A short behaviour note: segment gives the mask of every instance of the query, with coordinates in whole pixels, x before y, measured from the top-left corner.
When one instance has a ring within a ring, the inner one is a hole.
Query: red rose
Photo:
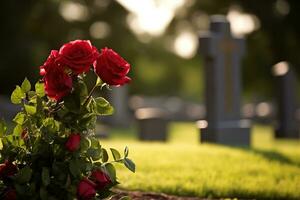
[[[77,150],[80,146],[80,142],[81,138],[80,134],[71,134],[68,139],[66,143],[65,142],[65,147],[71,152],[73,152]]]
[[[62,98],[70,93],[72,88],[72,79],[66,72],[65,68],[58,63],[57,61],[58,55],[58,51],[54,50],[52,50],[47,60],[44,64],[44,65],[40,67],[40,74],[44,76],[45,91],[48,97],[52,98],[58,101],[62,99]]]
[[[5,192],[4,196],[4,200],[16,200],[17,199],[16,195],[16,191],[13,189],[9,189]]]
[[[111,49],[107,48],[101,49],[101,53],[96,62],[95,67],[95,71],[102,80],[106,83],[110,85],[116,86],[123,85],[127,83],[131,80],[130,78],[126,76],[128,73],[130,69],[130,64],[126,61],[124,59]]]
[[[17,169],[16,165],[15,165],[11,162],[6,160],[5,163],[1,164],[0,167],[0,179],[2,180],[8,177],[15,175],[17,173]]]
[[[105,173],[100,170],[95,170],[97,171],[93,171],[91,175],[92,180],[96,183],[96,187],[99,191],[100,190],[104,188],[110,184],[111,182],[109,177]]]
[[[91,44],[89,40],[75,40],[63,45],[60,49],[59,52],[59,56],[58,60],[61,64],[66,66],[70,69],[76,74],[78,74],[89,71],[90,67],[94,62],[97,58],[99,54],[97,49],[93,46]]]
[[[96,194],[95,185],[96,184],[86,178],[82,179],[84,180],[81,180],[77,188],[77,193],[78,199],[83,200],[89,200],[94,198]]]

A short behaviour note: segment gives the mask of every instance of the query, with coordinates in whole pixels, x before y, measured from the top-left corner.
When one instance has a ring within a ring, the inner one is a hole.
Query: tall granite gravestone
[[[200,53],[204,56],[205,74],[205,93],[206,115],[206,121],[198,121],[198,126],[201,131],[201,142],[211,142],[230,145],[250,145],[250,123],[246,120],[241,120],[240,113],[240,93],[241,89],[240,70],[241,59],[244,54],[245,48],[244,39],[235,38],[231,34],[230,25],[224,16],[216,15],[211,17],[210,32],[207,33],[200,36]]]
[[[275,77],[276,84],[277,106],[277,124],[275,132],[275,138],[300,138],[299,130],[299,126],[297,125],[296,116],[297,103],[296,88],[297,83],[296,81],[296,77],[291,65],[286,62],[280,62],[273,66],[273,74]]]

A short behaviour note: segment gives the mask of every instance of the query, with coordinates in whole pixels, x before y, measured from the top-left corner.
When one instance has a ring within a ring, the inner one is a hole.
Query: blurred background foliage
[[[300,27],[298,22],[300,15],[300,1],[294,0],[222,0],[139,0],[76,0],[70,1],[64,0],[28,0],[24,1],[14,0],[2,1],[0,14],[1,26],[0,36],[2,47],[0,51],[0,94],[9,94],[15,86],[25,77],[35,80],[39,79],[38,68],[47,57],[51,49],[58,49],[63,43],[76,39],[90,39],[97,48],[107,46],[116,50],[132,64],[132,69],[130,76],[134,77],[130,89],[130,94],[159,95],[178,95],[186,99],[198,101],[203,99],[203,69],[201,59],[197,52],[199,32],[207,30],[209,25],[209,15],[216,14],[223,14],[227,16],[232,25],[233,32],[239,36],[245,36],[247,40],[247,52],[245,56],[243,67],[243,80],[245,98],[270,98],[273,85],[272,81],[271,66],[280,61],[286,60],[296,67],[297,73],[300,74],[300,54]]]

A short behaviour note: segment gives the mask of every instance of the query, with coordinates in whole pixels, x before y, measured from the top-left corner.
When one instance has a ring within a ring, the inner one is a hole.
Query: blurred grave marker
[[[110,116],[106,116],[103,121],[110,125],[117,127],[129,127],[132,120],[132,117],[129,111],[129,107],[128,102],[127,104],[129,98],[128,95],[128,86],[124,86],[120,87],[115,87],[111,90],[107,91],[107,97],[109,101],[110,101],[114,108],[114,114]]]
[[[135,115],[137,122],[139,138],[140,140],[149,141],[166,141],[167,139],[167,131],[168,121],[166,118],[166,113],[164,110],[156,108],[141,108],[136,110]]]
[[[297,83],[296,81],[296,77],[291,65],[286,62],[280,62],[273,66],[273,75],[275,76],[277,97],[277,124],[275,132],[275,138],[299,138],[300,134],[299,133],[299,128],[297,124],[296,114],[297,108],[297,104],[296,87]]]
[[[250,123],[246,120],[241,120],[240,113],[240,92],[241,88],[240,71],[240,62],[245,50],[244,39],[234,38],[231,34],[230,25],[224,16],[216,15],[211,17],[210,29],[209,33],[201,35],[200,40],[200,53],[204,56],[205,72],[205,101],[207,113],[206,116],[206,122],[200,121],[197,122],[198,126],[201,130],[201,142],[211,142],[232,145],[250,145]]]

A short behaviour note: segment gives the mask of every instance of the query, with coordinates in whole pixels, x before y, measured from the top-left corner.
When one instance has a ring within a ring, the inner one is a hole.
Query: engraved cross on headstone
[[[207,113],[206,117],[207,123],[207,127],[201,129],[201,141],[212,142],[235,145],[249,145],[250,140],[248,122],[240,119],[240,92],[241,88],[240,71],[240,63],[245,50],[244,39],[232,37],[230,29],[230,25],[226,18],[220,15],[211,17],[210,32],[200,36],[200,53],[203,55],[205,68],[205,97]]]

